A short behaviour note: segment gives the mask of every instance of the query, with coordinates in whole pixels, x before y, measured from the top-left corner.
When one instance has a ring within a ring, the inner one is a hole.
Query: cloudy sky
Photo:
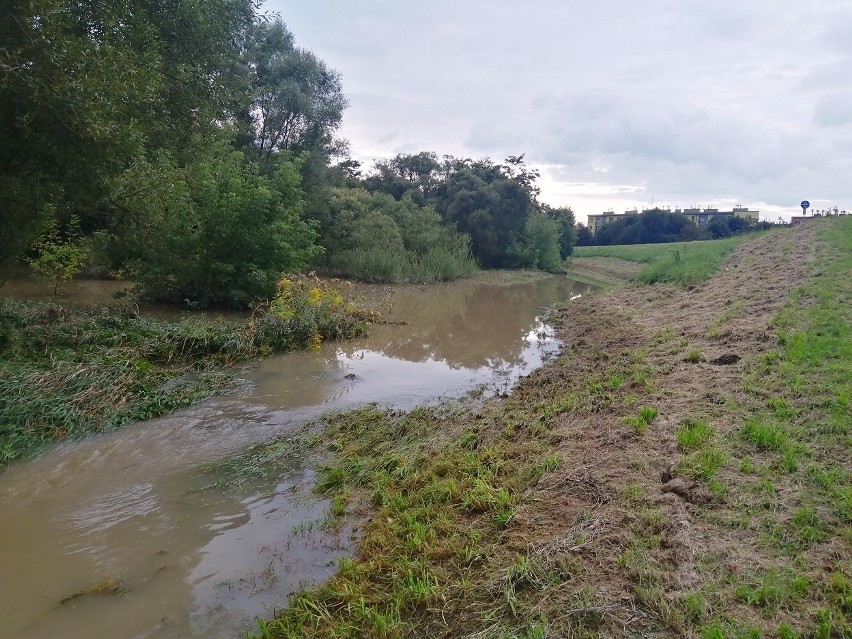
[[[571,206],[581,222],[588,213],[655,205],[730,207],[738,203],[761,210],[763,219],[789,218],[807,198],[815,209],[835,205],[852,211],[852,2],[848,0],[607,0],[536,0],[525,3],[503,0],[435,0],[415,3],[396,0],[267,0],[263,9],[280,14],[302,47],[308,48],[341,73],[349,104],[341,134],[350,140],[352,156],[369,164],[374,159],[426,150],[466,157],[499,159],[524,153],[529,164],[541,169],[542,202]]]

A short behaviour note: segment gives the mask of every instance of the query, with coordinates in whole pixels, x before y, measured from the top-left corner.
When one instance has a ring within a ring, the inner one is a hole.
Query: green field
[[[575,247],[573,255],[579,258],[599,257],[614,258],[645,264],[645,268],[636,276],[636,281],[646,284],[659,283],[670,283],[685,286],[695,285],[708,279],[716,272],[724,259],[734,248],[756,236],[752,233],[725,239],[678,243]]]

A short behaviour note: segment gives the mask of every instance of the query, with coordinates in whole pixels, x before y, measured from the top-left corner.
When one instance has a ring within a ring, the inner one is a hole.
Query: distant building
[[[751,210],[746,207],[735,207],[730,211],[720,211],[714,208],[701,209],[697,208],[677,209],[669,212],[685,216],[698,226],[705,226],[713,219],[717,217],[736,217],[745,218],[757,223],[759,219],[759,211]],[[612,212],[588,215],[588,230],[595,235],[599,229],[626,216],[639,215],[638,210],[627,210],[623,215]],[[645,209],[643,213],[648,211],[653,209]]]

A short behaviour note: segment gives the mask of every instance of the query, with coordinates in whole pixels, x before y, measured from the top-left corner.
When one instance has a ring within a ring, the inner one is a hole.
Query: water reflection
[[[369,337],[350,343],[325,345],[317,352],[284,355],[264,361],[248,375],[254,385],[246,397],[247,401],[262,403],[277,410],[314,406],[323,410],[343,408],[368,402],[377,402],[405,408],[435,398],[462,394],[483,384],[492,392],[503,392],[558,350],[559,344],[552,331],[541,319],[547,307],[554,302],[589,291],[593,287],[561,278],[550,278],[538,282],[508,286],[489,285],[475,282],[464,282],[438,287],[409,287],[390,291],[388,320],[405,324],[374,327]],[[371,292],[380,295],[387,291]]]
[[[239,492],[209,486],[214,478],[205,468],[212,462],[232,457],[252,443],[265,441],[329,409],[374,402],[406,407],[443,395],[458,395],[481,384],[496,392],[505,390],[559,347],[550,329],[541,322],[543,308],[589,289],[558,277],[533,283],[506,287],[467,282],[427,288],[378,289],[392,310],[387,318],[400,324],[376,327],[368,338],[349,343],[324,345],[320,351],[288,354],[246,367],[241,373],[249,383],[245,389],[170,416],[63,445],[33,461],[14,465],[0,475],[0,592],[0,617],[9,636],[83,638],[108,632],[119,638],[235,637],[254,628],[255,616],[266,616],[302,583],[324,579],[333,569],[333,560],[347,553],[350,530],[322,533],[318,525],[329,505],[312,493],[314,463],[293,455],[273,481],[260,481]],[[113,581],[121,585],[99,593],[85,592]]]
[[[5,596],[0,599],[0,613],[7,635],[22,638],[61,637],[71,639],[94,637],[108,629],[112,636],[133,638],[235,637],[254,627],[254,618],[267,616],[302,584],[319,582],[331,574],[336,559],[347,554],[351,530],[322,530],[319,524],[328,509],[328,502],[313,495],[314,473],[312,461],[294,455],[282,465],[278,479],[257,481],[240,491],[210,486],[216,476],[196,464],[186,469],[162,452],[168,448],[168,433],[151,433],[153,458],[128,467],[118,455],[86,456],[89,464],[81,482],[61,471],[93,440],[66,447],[30,463],[13,466],[3,475],[0,490],[0,530],[5,548],[0,558],[0,582]],[[150,429],[165,426],[157,420],[145,425]],[[48,481],[52,489],[29,489]]]

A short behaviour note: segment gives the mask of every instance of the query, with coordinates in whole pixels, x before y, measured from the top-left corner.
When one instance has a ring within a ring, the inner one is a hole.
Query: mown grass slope
[[[852,633],[852,454],[852,357],[848,356],[852,287],[852,220],[834,220],[741,245],[720,275],[688,292],[668,285],[622,289],[580,300],[556,314],[565,324],[566,351],[560,359],[527,378],[505,400],[394,413],[371,407],[327,419],[324,436],[330,457],[317,488],[335,497],[334,518],[352,512],[364,520],[359,552],[325,585],[296,594],[276,618],[260,625],[261,637],[557,637],[683,636],[717,639],[741,637],[847,637]]]
[[[711,277],[718,269],[725,257],[736,247],[759,234],[748,234],[725,239],[674,243],[613,246],[598,246],[576,247],[573,255],[580,258],[597,257],[613,258],[645,264],[634,280],[646,284],[662,282],[686,286],[695,285]]]

